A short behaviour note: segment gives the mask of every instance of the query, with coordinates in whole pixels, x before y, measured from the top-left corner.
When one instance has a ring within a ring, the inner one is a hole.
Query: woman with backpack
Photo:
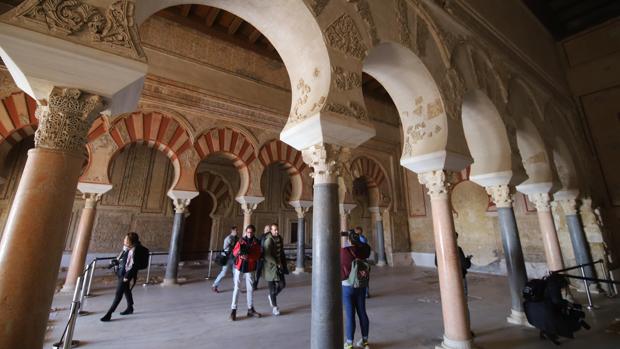
[[[365,349],[369,349],[368,339],[369,331],[369,320],[366,310],[366,300],[365,291],[368,285],[370,267],[366,260],[370,255],[370,247],[360,241],[360,236],[353,230],[349,230],[348,235],[350,246],[342,248],[340,253],[343,307],[345,314],[345,331],[346,341],[344,345],[344,349],[352,349],[356,324],[355,319],[356,312],[359,319],[362,335],[362,339],[357,343],[358,347]]]
[[[271,225],[270,232],[267,233],[263,243],[263,256],[264,260],[263,265],[263,276],[268,283],[269,291],[268,298],[274,316],[279,316],[280,314],[279,308],[277,302],[277,295],[286,287],[285,274],[288,274],[288,270],[286,264],[286,258],[284,252],[284,245],[282,237],[279,234],[279,226],[275,223]]]
[[[123,250],[115,260],[111,261],[111,266],[115,266],[118,279],[115,297],[111,306],[108,311],[100,320],[104,322],[110,321],[112,313],[116,310],[124,294],[127,302],[127,308],[119,314],[124,315],[128,315],[134,313],[131,281],[137,279],[138,270],[145,268],[148,263],[149,250],[141,245],[138,234],[134,232],[130,232],[125,235]]]

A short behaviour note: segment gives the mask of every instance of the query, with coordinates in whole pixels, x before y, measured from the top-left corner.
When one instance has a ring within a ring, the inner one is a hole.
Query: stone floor
[[[234,323],[227,321],[231,296],[231,278],[223,280],[223,293],[217,294],[210,291],[210,281],[204,281],[204,269],[185,267],[180,274],[187,280],[182,286],[166,288],[155,285],[143,287],[139,283],[134,290],[136,313],[129,316],[119,316],[117,312],[110,323],[101,323],[99,319],[110,304],[114,289],[108,279],[99,279],[93,290],[94,296],[88,299],[84,309],[93,313],[78,318],[74,339],[80,340],[84,348],[220,348],[308,348],[310,340],[310,275],[288,277],[288,286],[280,297],[281,317],[270,316],[264,283],[255,295],[256,310],[266,315],[260,319],[245,319],[245,294],[240,295],[241,320]],[[437,276],[434,270],[424,268],[400,267],[396,268],[374,269],[370,298],[367,305],[371,322],[371,348],[434,348],[442,336],[442,325]],[[505,320],[508,313],[510,300],[505,277],[469,274],[470,304],[473,328],[477,335],[476,342],[482,349],[519,348],[554,348],[552,343],[539,340],[537,330],[508,325]],[[576,340],[563,340],[562,348],[620,348],[620,300],[597,296],[594,301],[601,308],[588,314],[588,320],[593,330],[578,332]],[[71,295],[59,293],[55,298],[46,341],[47,348],[59,338],[67,318]],[[583,295],[577,295],[578,300],[583,300]],[[126,306],[122,301],[119,311]]]

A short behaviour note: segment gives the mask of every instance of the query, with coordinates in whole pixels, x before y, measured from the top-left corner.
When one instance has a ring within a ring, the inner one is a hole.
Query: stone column
[[[508,185],[502,184],[493,186],[486,187],[486,191],[492,198],[497,207],[499,223],[505,258],[512,303],[511,312],[507,319],[508,323],[520,325],[529,325],[525,315],[522,303],[522,291],[528,279],[524,259],[522,248],[513,207],[513,199]]]
[[[577,264],[583,264],[592,263],[592,258],[590,252],[589,247],[578,212],[576,199],[572,198],[568,199],[563,199],[557,200],[561,206],[564,212],[576,261]],[[592,266],[584,267],[586,277],[594,278],[596,275]]]
[[[387,263],[385,251],[384,232],[382,214],[382,207],[370,207],[369,210],[373,215],[375,219],[376,233],[375,240],[376,244],[377,262],[377,266],[381,267],[387,265]]]
[[[72,292],[76,284],[78,278],[84,269],[92,233],[96,212],[96,207],[98,202],[103,194],[111,189],[112,185],[100,184],[95,184],[79,183],[78,188],[83,194],[85,202],[85,206],[82,210],[74,244],[73,246],[70,264],[62,291],[65,292]]]
[[[349,149],[329,144],[317,144],[302,151],[304,162],[313,168],[314,185],[313,208],[313,248],[312,273],[311,326],[311,349],[333,349],[342,348],[343,339],[342,308],[340,270],[340,264],[333,261],[339,261],[339,206],[337,176],[343,163],[350,155]]]
[[[264,201],[264,197],[246,196],[241,196],[236,198],[236,201],[240,203],[244,216],[243,226],[241,230],[243,233],[249,224],[250,226],[253,212],[257,209],[258,204]]]
[[[190,204],[191,198],[174,198],[173,200],[175,211],[168,257],[165,274],[162,286],[178,285],[177,276],[178,278],[178,265],[180,257],[181,246],[185,219],[187,212],[187,208]]]
[[[339,205],[340,229],[341,232],[347,231],[352,228],[349,227],[350,217],[352,210],[358,205],[349,203],[344,203]],[[344,247],[347,241],[347,237],[341,237],[340,242],[342,247]]]
[[[53,88],[46,105],[38,105],[36,112],[39,123],[35,136],[35,148],[30,150],[7,221],[0,247],[0,316],[0,348],[41,348],[43,341],[71,215],[79,176],[85,160],[84,153],[88,129],[103,107],[101,96],[88,94],[76,89]]]
[[[528,199],[535,204],[537,211],[540,229],[542,235],[546,258],[549,271],[554,271],[563,269],[564,265],[560,246],[550,206],[550,198],[549,193],[543,193],[528,194]]]
[[[296,211],[298,220],[297,231],[297,246],[296,267],[293,273],[296,274],[301,274],[305,273],[305,215],[308,211],[310,207],[311,203],[305,207],[300,204],[294,207]]]
[[[443,341],[440,347],[447,349],[469,349],[473,347],[471,335],[467,304],[465,296],[459,256],[453,222],[452,211],[450,206],[445,172],[440,170],[422,173],[418,175],[420,183],[426,186],[431,200],[431,209],[432,213],[440,291],[444,329]]]

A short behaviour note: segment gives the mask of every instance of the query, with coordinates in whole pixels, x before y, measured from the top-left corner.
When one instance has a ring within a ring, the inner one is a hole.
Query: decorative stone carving
[[[305,216],[309,211],[311,207],[312,206],[296,206],[295,209],[297,216],[297,218],[302,219],[305,217]]]
[[[242,212],[243,210],[244,215],[252,215],[255,210],[257,209],[258,203],[242,203],[241,206]]]
[[[333,66],[332,71],[334,78],[335,83],[338,90],[342,91],[351,90],[356,88],[360,88],[362,85],[362,80],[361,75],[354,72],[345,71],[342,67]]]
[[[133,19],[135,5],[133,1],[127,0],[120,0],[113,3],[104,13],[98,8],[83,2],[82,0],[30,0],[22,5],[12,21],[22,23],[27,26],[39,29],[44,28],[53,35],[61,37],[69,37],[84,41],[88,40],[98,46],[124,52],[135,58],[144,58],[144,53],[139,43],[139,37],[137,27]]]
[[[416,49],[412,40],[409,25],[408,12],[408,8],[407,3],[403,0],[395,0],[395,8],[396,20],[398,24],[399,32],[399,37],[400,41],[404,46],[414,50]]]
[[[179,158],[180,164],[182,168],[189,169],[196,168],[200,162],[200,157],[194,149],[190,148],[180,154]]]
[[[429,38],[430,34],[427,23],[423,19],[422,17],[418,16],[416,18],[416,47],[419,55],[426,55],[426,43]]]
[[[360,33],[353,19],[346,14],[344,14],[327,27],[325,31],[326,39],[330,46],[342,52],[347,55],[354,57],[361,60],[365,57],[367,49],[364,44]]]
[[[439,82],[440,88],[444,96],[445,106],[448,116],[454,120],[461,120],[461,103],[463,92],[465,89],[465,84],[462,78],[456,69],[450,68]]]
[[[309,175],[314,178],[314,184],[327,183],[336,183],[338,176],[350,158],[350,149],[342,147],[338,145],[328,144],[321,143],[302,150],[303,161],[315,170]]]
[[[102,195],[101,193],[83,193],[82,197],[85,201],[85,208],[95,208],[97,204],[101,199]]]
[[[353,2],[356,10],[367,26],[368,26],[369,34],[372,44],[375,45],[379,43],[379,39],[378,37],[376,25],[374,21],[370,7],[367,0],[348,0],[349,2]]]
[[[309,0],[310,4],[310,8],[313,13],[315,17],[318,17],[322,12],[329,2],[329,0]]]
[[[175,213],[185,213],[189,212],[187,210],[191,201],[191,199],[190,199],[177,198],[173,199],[173,204],[175,208]]]
[[[97,95],[87,94],[77,89],[63,88],[54,88],[49,98],[47,106],[39,106],[36,111],[36,116],[39,121],[39,126],[35,133],[35,146],[45,148],[62,150],[83,153],[85,144],[87,143],[87,134],[92,123],[104,107],[103,99]]]
[[[565,215],[576,215],[577,213],[577,203],[576,199],[560,199],[562,200],[558,200],[558,202],[561,206],[563,210]]]
[[[449,184],[446,180],[446,173],[442,170],[436,170],[418,174],[418,179],[420,183],[426,187],[428,191],[428,195],[433,199],[448,199]]]
[[[323,108],[324,111],[329,111],[340,114],[355,118],[356,119],[364,121],[368,121],[369,119],[366,111],[364,107],[353,101],[349,101],[348,107],[341,104],[331,102],[326,104]]]
[[[529,200],[534,203],[538,212],[549,212],[550,210],[550,195],[547,193],[534,193],[536,194],[532,194],[528,195]]]
[[[513,200],[510,188],[508,185],[502,184],[500,185],[485,187],[486,191],[491,197],[493,201],[498,208],[508,208],[512,207]]]

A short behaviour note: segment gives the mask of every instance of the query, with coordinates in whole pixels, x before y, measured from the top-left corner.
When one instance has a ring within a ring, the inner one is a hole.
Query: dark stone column
[[[572,199],[567,200],[561,200],[559,201],[564,211],[571,241],[576,261],[576,264],[583,264],[592,263],[592,259],[582,223],[578,214],[576,200]],[[583,268],[587,277],[594,278],[596,275],[592,266],[588,266]]]
[[[297,249],[296,264],[296,268],[294,272],[296,274],[304,273],[305,251],[305,219],[302,214],[302,216],[298,217],[297,236]]]
[[[377,262],[377,266],[383,266],[387,265],[385,250],[384,231],[381,207],[372,207],[368,209],[373,213],[375,217],[376,237],[376,246]]]
[[[178,273],[178,265],[180,257],[182,238],[186,212],[187,207],[191,199],[174,199],[175,211],[168,257],[165,274],[162,286],[178,285],[177,279]]]

